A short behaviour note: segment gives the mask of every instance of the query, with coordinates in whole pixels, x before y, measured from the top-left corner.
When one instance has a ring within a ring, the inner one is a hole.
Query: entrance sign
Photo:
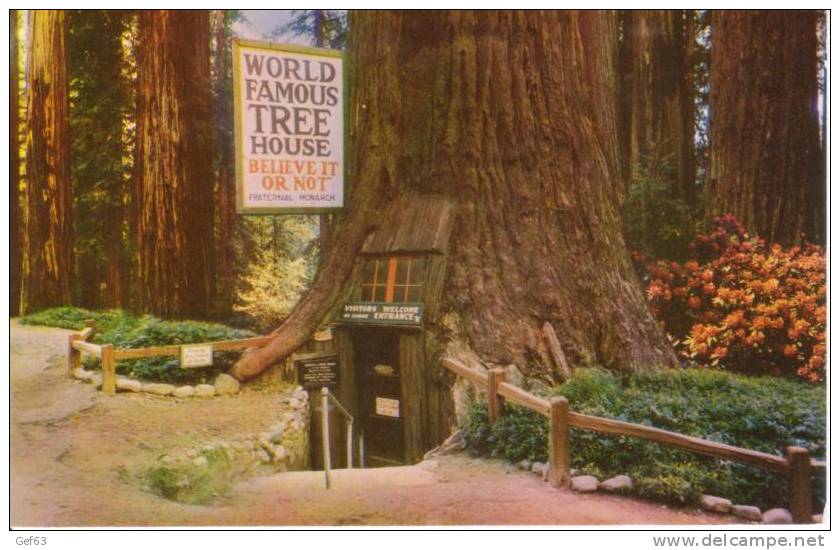
[[[338,318],[339,322],[358,324],[381,325],[400,325],[421,326],[423,318],[423,303],[393,303],[371,302],[351,302],[343,304]]]
[[[323,387],[333,387],[337,385],[339,381],[339,361],[337,355],[329,355],[295,360],[294,363],[298,373],[299,382],[306,390],[317,389]]]
[[[234,112],[236,136],[237,212],[242,213],[313,213],[334,211],[344,206],[346,86],[343,54],[338,51],[234,39],[233,44],[234,93]]]
[[[399,400],[390,398],[376,397],[375,400],[375,413],[378,415],[396,418],[400,418],[399,409]]]
[[[180,349],[180,364],[181,368],[195,368],[212,366],[213,362],[213,349],[211,344],[205,345],[183,345]]]

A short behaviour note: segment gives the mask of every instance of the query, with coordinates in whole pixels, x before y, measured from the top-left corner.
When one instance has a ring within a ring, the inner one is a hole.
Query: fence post
[[[568,487],[570,483],[570,475],[571,463],[569,445],[569,404],[565,397],[555,396],[550,399],[549,453],[549,481],[553,487]]]
[[[111,395],[116,394],[116,379],[115,366],[114,349],[112,344],[104,344],[101,348],[102,389],[104,393]]]
[[[81,339],[81,335],[77,334],[70,334],[68,338],[68,374],[72,378],[74,370],[81,367],[81,352],[73,347],[74,342]]]
[[[784,451],[789,465],[788,481],[789,485],[789,503],[794,522],[799,524],[812,523],[812,499],[811,476],[811,462],[808,450],[802,447],[790,446]]]
[[[505,381],[505,371],[500,368],[494,368],[489,370],[488,375],[487,393],[488,405],[488,420],[491,425],[501,416],[504,399],[498,395],[498,384]]]

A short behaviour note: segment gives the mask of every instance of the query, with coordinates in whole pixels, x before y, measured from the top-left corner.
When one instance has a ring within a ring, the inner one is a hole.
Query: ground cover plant
[[[785,446],[796,445],[808,448],[813,457],[825,457],[826,394],[823,388],[775,377],[751,377],[707,369],[670,370],[650,373],[619,374],[595,368],[577,370],[572,380],[554,390],[567,397],[573,411],[653,426],[701,438],[781,455]],[[767,508],[786,504],[787,490],[785,478],[752,467],[702,456],[634,438],[605,436],[589,431],[571,429],[572,467],[584,474],[592,474],[602,479],[619,474],[631,475],[635,483],[633,493],[639,496],[674,503],[692,503],[702,493],[728,497],[735,503],[752,504]],[[485,404],[475,403],[461,431],[469,451],[475,454],[499,457],[514,462],[524,459],[547,461],[547,418],[526,409],[506,404],[504,416],[494,425],[488,427]],[[825,479],[817,477],[814,484],[816,510],[821,510],[824,502]]]
[[[142,476],[143,483],[154,493],[167,499],[190,504],[207,504],[216,498],[224,496],[228,493],[232,485],[234,475],[230,471],[230,458],[224,449],[203,450],[196,461],[178,466],[158,466],[148,469]]]
[[[162,320],[151,315],[135,316],[120,310],[94,311],[71,307],[63,307],[45,310],[21,319],[23,324],[52,326],[78,330],[83,328],[85,319],[93,319],[97,330],[91,341],[98,344],[112,344],[117,348],[141,348],[168,345],[175,345],[248,338],[257,335],[251,331],[233,328],[220,324],[187,320],[176,321]],[[241,354],[237,351],[214,352],[214,363],[211,367],[187,369],[180,369],[179,357],[152,357],[117,361],[117,373],[141,380],[189,384],[211,382],[218,373],[227,371]],[[99,361],[88,356],[84,359],[86,368],[99,368]]]

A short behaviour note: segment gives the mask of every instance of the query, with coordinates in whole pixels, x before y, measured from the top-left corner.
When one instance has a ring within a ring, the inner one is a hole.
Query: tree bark
[[[799,242],[805,225],[806,193],[819,175],[819,148],[817,102],[816,12],[792,10],[766,11],[742,10],[723,10],[712,13],[712,56],[710,74],[711,147],[710,156],[710,173],[706,190],[707,217],[731,212],[752,232],[770,241],[788,245]]]
[[[144,10],[139,13],[139,33],[137,103],[137,121],[134,192],[137,259],[135,287],[138,291],[137,304],[141,310],[167,317],[206,316],[210,312],[214,289],[213,258],[212,139],[210,85],[209,18],[207,10]]]
[[[443,307],[445,322],[430,328],[441,341],[468,344],[486,363],[515,363],[531,371],[544,321],[557,326],[562,347],[576,360],[591,360],[617,370],[676,364],[673,352],[648,311],[622,237],[618,208],[619,179],[616,62],[618,40],[615,15],[607,12],[385,12],[352,13],[350,54],[352,101],[351,158],[353,190],[346,217],[338,223],[333,242],[312,288],[267,346],[242,357],[232,373],[248,380],[301,345],[335,304],[363,242],[390,201],[406,193],[451,197],[457,206],[457,216],[450,242]]]
[[[625,36],[627,51],[627,65],[621,69],[625,77],[624,99],[627,111],[625,132],[627,172],[630,182],[650,174],[664,178],[663,165],[670,165],[673,169],[674,195],[689,203],[695,200],[693,144],[694,136],[693,106],[686,55],[685,27],[683,10],[629,10],[625,18]]]
[[[10,177],[9,181],[10,211],[10,294],[9,308],[11,317],[20,313],[21,270],[21,235],[22,215],[20,189],[20,127],[19,104],[19,51],[18,40],[19,18],[18,10],[10,10],[10,90],[9,94],[10,104],[10,120],[9,159]]]
[[[27,107],[26,210],[24,217],[22,289],[20,307],[22,314],[70,302],[70,280],[73,262],[69,157],[68,99],[66,35],[66,21],[64,10],[34,10],[29,12],[30,24],[30,46],[27,76],[29,91]]]
[[[238,225],[236,210],[236,184],[235,186],[232,98],[230,83],[232,78],[230,36],[226,21],[225,10],[214,10],[213,14],[215,98],[216,142],[219,153],[217,172],[216,196],[218,217],[217,252],[217,311],[229,313],[235,300],[235,291],[237,270],[236,265],[237,257],[235,243]]]

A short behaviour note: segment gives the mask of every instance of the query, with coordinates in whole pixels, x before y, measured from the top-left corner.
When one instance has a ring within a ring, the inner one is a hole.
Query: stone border
[[[231,395],[238,393],[240,389],[240,383],[230,375],[221,372],[216,378],[213,384],[205,384],[176,386],[168,383],[146,383],[119,375],[116,380],[116,388],[118,392],[146,393],[161,396],[168,396],[178,398],[188,398],[192,397],[207,398],[216,396]],[[102,388],[102,377],[100,373],[86,370],[82,368],[78,368],[72,371],[73,379],[92,384],[97,388]]]
[[[791,512],[784,508],[773,508],[762,512],[758,506],[739,504],[734,504],[728,499],[711,495],[700,495],[697,503],[702,510],[720,514],[731,514],[739,518],[753,523],[774,524],[794,524]],[[633,480],[627,475],[618,475],[600,482],[595,476],[581,474],[572,468],[571,473],[570,489],[577,492],[588,493],[599,491],[615,494],[626,494],[633,489]],[[548,468],[546,464],[539,462],[532,462],[526,459],[516,464],[517,469],[535,474],[547,481]],[[813,515],[813,523],[822,523],[823,519],[822,514]]]

